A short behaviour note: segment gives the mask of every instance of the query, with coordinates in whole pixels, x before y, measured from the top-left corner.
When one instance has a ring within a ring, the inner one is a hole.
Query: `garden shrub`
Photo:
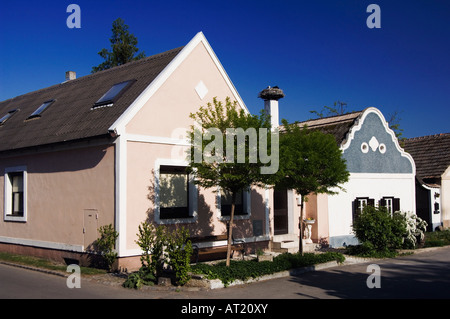
[[[189,239],[189,231],[182,227],[171,232],[166,232],[166,246],[167,260],[168,264],[174,273],[177,284],[182,285],[186,284],[190,278],[190,265],[191,257],[193,250],[191,241]]]
[[[165,259],[164,252],[164,245],[166,236],[165,233],[165,228],[161,225],[157,227],[150,223],[143,222],[139,225],[138,232],[138,239],[136,242],[143,252],[140,258],[141,263],[141,267],[148,273],[152,273],[156,277],[160,276],[163,272]]]
[[[156,280],[156,279],[152,272],[147,268],[141,267],[138,272],[131,273],[123,284],[123,287],[127,288],[131,288],[138,289],[142,287],[142,285],[153,285]]]
[[[95,241],[95,245],[96,249],[104,259],[106,263],[108,271],[112,270],[113,265],[117,258],[117,252],[115,252],[115,243],[119,235],[117,231],[113,228],[112,224],[101,226],[98,230],[101,236]]]
[[[155,283],[157,279],[165,273],[173,272],[177,284],[184,285],[190,278],[190,262],[193,249],[190,241],[188,240],[189,236],[189,232],[183,227],[171,231],[163,225],[155,226],[151,223],[143,222],[139,225],[138,232],[138,239],[136,242],[143,252],[140,258],[141,263],[141,267],[139,271],[129,275],[123,286],[131,288],[138,288],[143,284],[147,285]]]
[[[407,230],[407,225],[405,220],[401,215],[397,214],[392,215],[383,207],[366,206],[361,214],[356,219],[353,224],[353,231],[362,245],[360,248],[364,253],[369,255],[375,253],[386,253],[394,251],[396,249],[401,248],[404,240],[404,236]]]
[[[349,247],[349,253],[362,256],[379,257],[390,257],[395,256],[395,250],[402,248],[413,249],[424,240],[427,223],[416,215],[410,212],[395,212],[391,215],[384,207],[380,207],[366,206],[361,214],[357,217],[352,227],[355,234],[361,244],[358,246]]]

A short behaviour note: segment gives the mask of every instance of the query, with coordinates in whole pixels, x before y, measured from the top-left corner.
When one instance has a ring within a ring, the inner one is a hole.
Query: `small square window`
[[[94,105],[92,109],[108,106],[112,106],[112,105],[125,91],[135,80],[130,80],[122,82],[113,85]]]
[[[221,197],[220,201],[221,207],[221,215],[224,216],[231,216],[232,200],[232,196],[231,192],[221,190]],[[235,215],[243,215],[247,214],[244,203],[244,197],[246,193],[242,191],[239,191],[236,195],[235,211],[234,212]]]

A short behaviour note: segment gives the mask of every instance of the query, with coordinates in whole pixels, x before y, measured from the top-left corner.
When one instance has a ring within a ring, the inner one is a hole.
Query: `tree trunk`
[[[228,235],[227,249],[226,266],[229,267],[230,265],[231,254],[232,236],[233,222],[234,218],[234,214],[236,198],[236,192],[232,192],[232,202],[230,218],[229,224]]]
[[[300,216],[299,219],[299,229],[300,233],[299,240],[299,252],[303,257],[304,252],[303,249],[303,219],[304,201],[304,196],[301,196]]]

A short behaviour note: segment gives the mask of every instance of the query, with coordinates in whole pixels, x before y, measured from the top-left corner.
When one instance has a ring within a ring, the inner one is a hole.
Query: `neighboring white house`
[[[311,195],[306,205],[306,216],[317,220],[312,229],[313,241],[327,241],[331,247],[337,247],[357,244],[358,242],[352,231],[352,223],[365,205],[384,206],[392,212],[397,210],[415,212],[415,164],[413,158],[401,148],[395,134],[390,128],[379,108],[370,107],[360,112],[355,112],[343,115],[302,122],[300,125],[306,125],[310,129],[317,129],[334,135],[338,144],[343,152],[343,156],[347,164],[347,168],[350,173],[349,181],[343,185],[344,191],[340,191],[335,195]]]
[[[428,223],[428,230],[432,231],[441,226],[445,228],[450,227],[450,133],[443,133],[434,135],[412,138],[405,140],[404,143],[405,150],[411,154],[415,161],[417,169],[416,180],[416,195],[417,215],[423,219]]]

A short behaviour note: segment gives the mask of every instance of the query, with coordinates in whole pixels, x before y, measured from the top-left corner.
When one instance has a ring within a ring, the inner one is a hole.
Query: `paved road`
[[[0,264],[0,298],[24,298],[93,299],[100,298],[105,299],[124,298],[141,299],[145,298],[158,299],[231,299],[235,300],[252,299],[327,299],[396,298],[440,298],[450,299],[450,247],[446,247],[423,252],[408,256],[376,261],[380,268],[380,288],[367,288],[367,279],[372,273],[367,271],[367,266],[375,262],[335,267],[330,269],[256,283],[247,285],[207,291],[189,291],[184,288],[179,291],[157,288],[141,291],[126,289],[119,286],[113,286],[82,279],[80,288],[69,289],[66,284],[66,278]]]

